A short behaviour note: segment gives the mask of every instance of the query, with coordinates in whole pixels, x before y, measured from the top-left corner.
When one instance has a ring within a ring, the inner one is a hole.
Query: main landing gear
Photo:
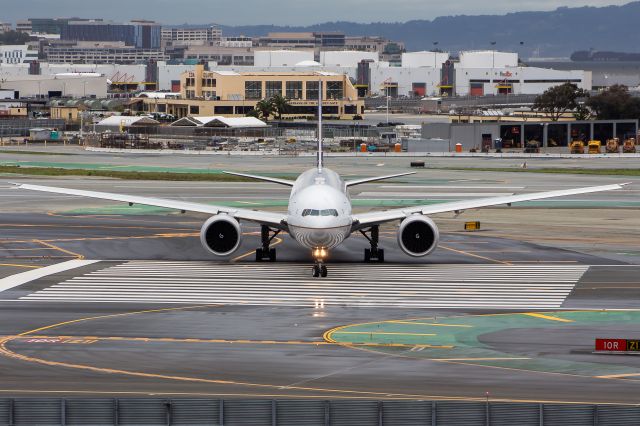
[[[256,257],[256,262],[261,262],[265,261],[276,262],[276,248],[270,248],[271,241],[282,231],[278,230],[274,230],[267,226],[262,225],[261,228],[261,242],[262,246],[256,249],[255,255]]]
[[[370,248],[364,250],[364,262],[368,263],[373,262],[384,263],[384,249],[378,248],[379,240],[379,226],[376,225],[366,230],[360,230],[363,236],[368,240],[370,244]]]

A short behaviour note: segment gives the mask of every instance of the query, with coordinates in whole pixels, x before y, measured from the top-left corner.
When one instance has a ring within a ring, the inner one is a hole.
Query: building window
[[[318,96],[319,88],[319,82],[315,81],[307,81],[306,84],[306,99],[309,100],[317,100],[319,95]]]
[[[189,108],[189,113],[192,114],[199,114],[199,106],[191,105]]]
[[[221,114],[232,115],[234,112],[234,108],[233,106],[217,105],[219,106],[215,106],[215,114]]]
[[[195,86],[195,79],[193,78],[186,78],[186,86]]]
[[[245,115],[254,110],[255,109],[254,106],[236,106],[235,109],[235,114],[238,115]]]
[[[328,81],[327,84],[326,95],[328,99],[342,99],[344,94],[342,81]]]
[[[245,81],[245,99],[262,99],[262,81]]]
[[[286,84],[286,97],[289,99],[302,99],[302,81],[287,81]]]
[[[266,84],[266,92],[265,96],[266,98],[270,98],[276,95],[282,95],[282,81],[267,81]]]

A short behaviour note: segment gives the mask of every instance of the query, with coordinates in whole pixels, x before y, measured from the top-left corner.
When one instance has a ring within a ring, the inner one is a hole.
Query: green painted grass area
[[[53,167],[11,164],[13,165],[0,165],[0,174],[10,174],[40,176],[70,176],[103,177],[131,180],[188,181],[234,182],[255,182],[255,180],[242,177],[224,174],[219,170],[210,170],[180,171],[174,172],[169,169],[146,167],[139,170],[133,166],[124,166],[116,170],[114,165],[109,168],[95,168],[89,169],[70,167]],[[273,175],[276,177],[287,179],[289,175]]]
[[[475,171],[498,172],[510,172],[533,173],[560,174],[602,175],[605,176],[623,176],[640,177],[640,169],[618,168],[589,169],[577,168],[529,168],[525,169],[521,168],[503,168],[481,167],[430,167],[430,169],[443,170]]]
[[[543,314],[573,322],[562,322],[520,314],[490,315],[472,315],[459,317],[429,318],[397,322],[390,321],[348,326],[337,330],[330,334],[330,338],[341,343],[362,343],[447,346],[454,346],[448,349],[426,347],[418,351],[410,351],[406,348],[380,346],[373,349],[381,352],[418,358],[437,359],[452,359],[469,364],[520,369],[526,370],[590,376],[614,374],[633,374],[640,373],[640,369],[622,365],[571,361],[562,359],[544,358],[521,359],[524,355],[501,352],[485,345],[479,339],[482,335],[509,329],[518,329],[572,327],[583,327],[588,326],[596,328],[600,325],[637,324],[640,330],[640,311],[576,311],[574,312],[547,312]]]

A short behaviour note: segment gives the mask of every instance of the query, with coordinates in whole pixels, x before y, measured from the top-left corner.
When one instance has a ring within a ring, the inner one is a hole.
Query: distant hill
[[[536,54],[541,57],[569,57],[573,51],[593,49],[640,52],[640,1],[635,1],[621,6],[562,8],[547,12],[521,12],[498,15],[469,16],[465,15],[441,17],[431,20],[415,20],[402,23],[379,23],[362,24],[343,21],[331,22],[309,26],[283,26],[265,25],[222,27],[224,35],[260,36],[269,32],[286,31],[341,31],[348,35],[378,35],[394,40],[404,41],[408,50],[428,50],[433,48],[433,42],[439,42],[438,48],[452,52],[476,49],[488,49],[495,40],[495,49],[517,51],[523,58]]]

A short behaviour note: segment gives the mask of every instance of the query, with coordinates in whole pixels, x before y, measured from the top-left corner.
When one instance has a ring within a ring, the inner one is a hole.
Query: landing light
[[[317,259],[321,259],[325,258],[328,254],[328,250],[324,248],[315,248],[317,249],[313,249],[312,252],[313,257]]]

